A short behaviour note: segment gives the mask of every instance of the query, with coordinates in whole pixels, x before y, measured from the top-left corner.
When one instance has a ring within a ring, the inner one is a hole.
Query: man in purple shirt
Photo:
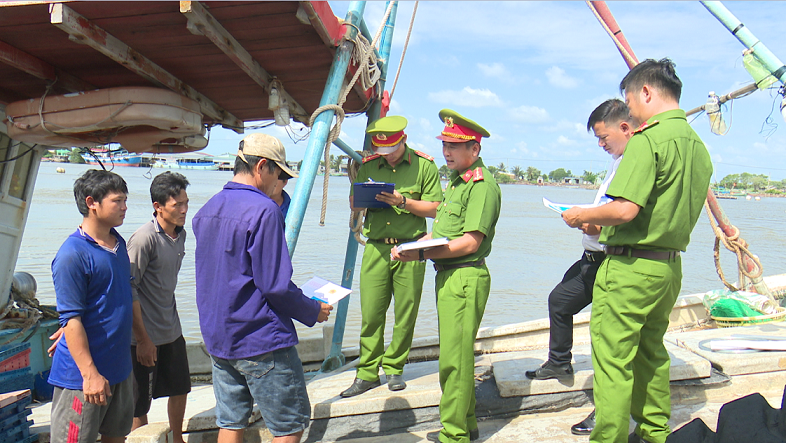
[[[310,407],[301,362],[295,349],[298,339],[292,319],[309,326],[327,320],[332,306],[307,298],[291,280],[292,267],[284,236],[284,217],[277,204],[270,198],[282,172],[292,178],[297,175],[287,167],[285,149],[279,140],[266,134],[251,134],[241,141],[234,168],[234,177],[196,213],[192,223],[195,239],[196,299],[204,342],[213,362],[213,378],[219,443],[241,443],[255,401],[276,443],[298,443],[310,420]]]

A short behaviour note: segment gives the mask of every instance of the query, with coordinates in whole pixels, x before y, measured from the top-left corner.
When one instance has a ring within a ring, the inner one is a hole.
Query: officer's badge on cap
[[[444,109],[439,112],[440,120],[446,125],[440,135],[435,138],[451,143],[463,143],[472,140],[480,142],[482,137],[490,137],[490,133],[477,123],[462,116],[453,110],[448,109]]]
[[[240,142],[240,146],[237,154],[244,162],[248,163],[244,155],[248,155],[265,158],[275,162],[282,170],[286,174],[293,178],[297,178],[299,176],[287,166],[285,149],[280,140],[270,135],[261,133],[255,133],[247,136]]]
[[[405,135],[404,130],[407,125],[407,119],[401,116],[389,116],[377,120],[373,122],[367,127],[366,132],[372,136],[371,141],[375,152],[383,155],[392,153],[396,151],[398,145]]]

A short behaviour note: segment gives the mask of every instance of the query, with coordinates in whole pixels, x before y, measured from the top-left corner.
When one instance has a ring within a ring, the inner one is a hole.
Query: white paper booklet
[[[545,207],[554,211],[560,214],[570,208],[574,207],[585,208],[590,208],[598,206],[594,204],[567,204],[555,203],[551,201],[544,197],[542,200]]]
[[[351,289],[348,289],[318,277],[314,277],[300,287],[301,289],[307,297],[321,301],[324,303],[332,305],[336,303],[351,293]]]
[[[445,237],[440,238],[420,241],[410,242],[401,244],[396,247],[398,253],[409,250],[428,249],[448,244],[449,240]]]

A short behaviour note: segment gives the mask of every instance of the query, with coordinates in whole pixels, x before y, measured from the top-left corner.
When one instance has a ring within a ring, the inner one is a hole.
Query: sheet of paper
[[[587,208],[591,208],[597,206],[593,204],[568,204],[556,203],[551,201],[544,197],[542,200],[545,207],[554,211],[560,214],[570,208],[574,207]]]
[[[427,240],[410,242],[401,244],[396,247],[396,248],[399,253],[407,250],[428,249],[448,244],[449,240],[445,237],[441,238]]]
[[[709,343],[710,349],[714,351],[727,350],[744,350],[749,349],[767,351],[786,351],[786,341],[780,340],[714,340]]]
[[[300,287],[301,289],[307,297],[321,301],[324,303],[332,305],[336,303],[351,293],[351,289],[348,289],[318,277],[314,277]]]

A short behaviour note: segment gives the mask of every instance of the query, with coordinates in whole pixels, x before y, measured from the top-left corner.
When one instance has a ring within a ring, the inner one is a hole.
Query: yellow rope
[[[714,259],[716,270],[723,284],[729,289],[736,292],[744,289],[744,279],[747,278],[751,280],[761,277],[763,273],[763,268],[759,259],[748,250],[746,241],[740,237],[740,232],[738,228],[732,225],[734,232],[733,236],[727,236],[724,231],[720,228],[712,215],[708,202],[705,201],[705,210],[708,216],[711,227],[716,236],[714,244]],[[735,254],[737,258],[739,281],[741,288],[736,288],[726,280],[722,268],[720,261],[720,243],[723,243],[724,247]],[[747,271],[744,261],[744,255],[753,261],[755,267],[752,272]]]

